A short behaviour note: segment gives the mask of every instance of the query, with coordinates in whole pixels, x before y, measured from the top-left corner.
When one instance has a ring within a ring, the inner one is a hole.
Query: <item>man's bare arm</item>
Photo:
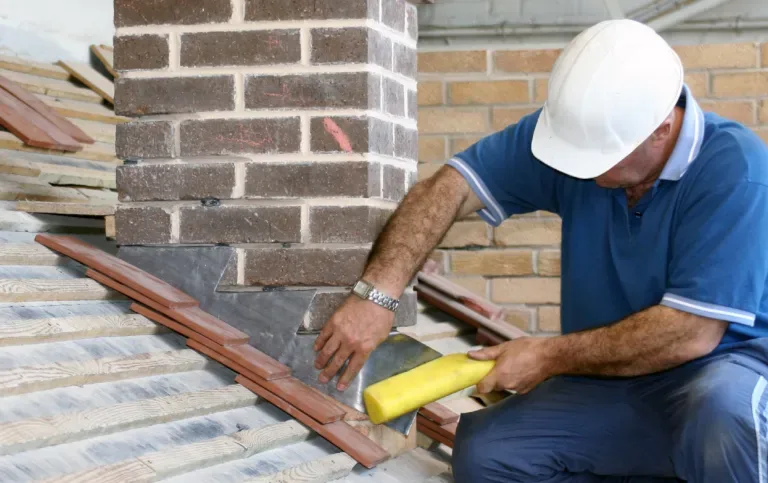
[[[573,374],[603,376],[635,376],[648,374],[672,368],[710,353],[719,343],[727,327],[727,322],[703,317],[664,306],[657,305],[632,315],[621,321],[608,326],[553,338],[549,342],[548,349],[554,374]]]
[[[483,204],[471,189],[462,174],[446,165],[431,177],[418,183],[411,189],[388,221],[373,245],[363,277],[390,295],[398,298],[406,286],[411,281],[430,253],[438,244],[455,220],[483,208]]]

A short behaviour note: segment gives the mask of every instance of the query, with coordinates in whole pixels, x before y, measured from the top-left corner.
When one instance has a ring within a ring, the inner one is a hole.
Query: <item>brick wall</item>
[[[527,50],[491,51],[470,51],[420,52],[418,60],[418,81],[419,179],[431,175],[454,153],[465,148],[482,136],[504,127],[541,106],[546,97],[547,79],[559,50]],[[544,212],[513,217],[495,229],[475,217],[458,222],[432,257],[439,261],[450,278],[475,292],[510,308],[508,322],[536,333],[555,333],[559,331],[560,222],[557,216]],[[768,44],[739,43],[686,46],[676,47],[687,70],[686,81],[705,109],[714,111],[750,126],[768,142]]]
[[[276,294],[292,289],[317,290],[304,323],[318,329],[360,275],[373,239],[416,177],[417,140],[416,119],[416,7],[402,0],[115,0],[115,64],[121,75],[116,83],[115,112],[136,119],[117,128],[117,155],[137,162],[118,168],[117,179],[120,204],[116,213],[117,242],[122,245],[199,245],[226,244],[235,247],[238,255],[220,282],[234,289],[248,288]],[[408,290],[395,322],[403,326],[415,323],[415,292]]]

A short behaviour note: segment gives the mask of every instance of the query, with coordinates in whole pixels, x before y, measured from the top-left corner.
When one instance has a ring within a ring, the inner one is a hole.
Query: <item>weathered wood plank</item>
[[[38,155],[13,151],[0,152],[0,173],[21,176],[34,177],[46,184],[59,185],[74,185],[98,188],[116,189],[116,174],[112,165],[101,165],[112,169],[92,169],[97,163],[69,158],[56,160],[60,162],[55,164],[45,161],[53,161],[54,156],[42,157],[41,161],[33,158],[26,158],[22,155],[34,156]]]
[[[12,80],[26,89],[31,92],[51,96],[100,104],[102,101],[102,97],[88,88],[80,87],[68,81],[47,78],[43,78],[27,74],[4,70],[0,70],[0,74]]]
[[[15,175],[5,175],[0,178],[0,200],[9,201],[18,201],[23,200],[38,201],[84,203],[88,202],[88,198],[84,195],[75,189],[66,187],[55,187],[43,182],[37,178],[30,178],[23,180],[11,177]]]
[[[48,154],[55,154],[60,156],[86,160],[99,161],[115,164],[122,164],[122,161],[116,157],[114,146],[104,143],[95,143],[91,145],[84,145],[82,150],[75,152],[57,151],[29,146],[12,134],[8,132],[0,132],[0,148],[17,151]]]
[[[69,80],[70,74],[60,67],[51,63],[43,63],[11,56],[0,55],[0,69],[4,69],[21,73],[61,80]]]
[[[44,213],[66,215],[97,216],[115,215],[115,205],[107,203],[98,204],[90,203],[64,203],[46,202],[24,201],[19,201],[16,206],[16,210],[32,213]]]
[[[167,478],[175,475],[226,462],[244,457],[246,449],[229,436],[222,436],[213,439],[187,445],[139,457],[137,459],[149,467],[155,472],[158,479]]]
[[[168,332],[165,328],[138,314],[127,314],[123,315],[87,316],[79,316],[54,318],[3,320],[0,324],[0,347],[45,343],[99,337],[116,337],[158,334]]]
[[[91,45],[91,50],[102,63],[109,73],[113,75],[115,79],[119,77],[118,73],[114,67],[114,54],[112,50],[100,45]]]
[[[105,216],[105,236],[109,239],[115,239],[116,235],[115,215]]]
[[[313,433],[307,428],[294,419],[286,422],[255,429],[241,431],[232,435],[232,438],[246,448],[245,458],[249,457],[256,453],[267,451],[277,447],[295,443],[309,439]]]
[[[97,141],[114,144],[116,136],[116,126],[115,124],[96,121],[92,121],[74,118],[69,120],[81,129],[87,134]]]
[[[101,466],[80,472],[42,480],[43,483],[127,483],[138,483],[156,481],[156,476],[153,470],[138,460],[136,459],[104,466]]]
[[[124,298],[120,293],[111,290],[92,280],[84,278],[80,279],[5,279],[0,279],[0,302],[64,301],[106,300]]]
[[[0,246],[0,265],[32,265],[53,266],[62,264],[66,259],[55,252],[39,244],[31,243],[2,243]]]
[[[174,351],[146,353],[125,357],[115,357],[82,361],[72,361],[33,366],[22,367],[0,371],[0,396],[14,395],[75,385],[92,384],[174,372],[182,372],[201,369],[206,363],[206,359],[193,350],[179,350]]]
[[[128,118],[116,115],[113,110],[109,109],[103,105],[77,101],[42,95],[38,95],[40,99],[62,115],[71,118],[101,122],[112,124],[119,124],[129,121]]]
[[[300,465],[280,471],[280,472],[247,480],[243,483],[324,483],[339,479],[349,475],[356,464],[355,460],[345,453],[339,453],[319,459],[312,460]]]
[[[84,63],[63,60],[58,62],[58,65],[63,68],[76,78],[86,85],[110,103],[114,105],[114,87],[113,82],[103,76],[89,65]]]
[[[220,388],[148,399],[63,414],[45,418],[35,418],[9,422],[0,424],[0,454],[5,455],[54,445],[63,444],[112,433],[234,409],[255,404],[257,397],[250,391],[242,386],[235,384]]]

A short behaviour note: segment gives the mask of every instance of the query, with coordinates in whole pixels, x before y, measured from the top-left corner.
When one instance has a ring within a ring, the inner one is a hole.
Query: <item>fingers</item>
[[[494,390],[497,383],[497,374],[495,369],[492,369],[490,373],[477,384],[477,388],[478,392],[482,394],[486,394]]]
[[[328,362],[341,345],[340,337],[331,337],[325,344],[317,355],[315,363],[315,367],[318,369],[323,369],[328,363]]]
[[[350,361],[346,369],[340,379],[337,385],[337,389],[341,391],[345,391],[351,381],[355,378],[363,366],[368,357],[369,353],[360,352],[356,352]]]
[[[314,351],[316,352],[323,348],[323,347],[333,334],[332,323],[326,323],[323,327],[314,344]]]
[[[318,378],[320,383],[324,384],[330,381],[342,367],[352,352],[347,346],[341,346],[335,353],[334,357],[324,370],[321,373]]]
[[[468,356],[472,359],[479,360],[494,360],[498,358],[502,351],[503,344],[494,346],[488,347],[478,350],[468,352]]]

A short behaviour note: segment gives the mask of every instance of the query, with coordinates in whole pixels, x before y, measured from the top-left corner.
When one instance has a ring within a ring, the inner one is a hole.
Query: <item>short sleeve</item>
[[[531,141],[540,110],[526,116],[519,122],[480,140],[462,152],[457,153],[447,164],[458,170],[468,182],[485,207],[477,213],[491,225],[498,226],[511,215],[543,210],[559,214],[557,187],[559,177],[564,176],[543,163],[534,157],[531,150]]]
[[[768,187],[762,183],[745,181],[707,189],[700,189],[679,213],[680,218],[673,235],[668,271],[668,283],[661,304],[705,317],[752,326],[760,306],[768,273]]]

